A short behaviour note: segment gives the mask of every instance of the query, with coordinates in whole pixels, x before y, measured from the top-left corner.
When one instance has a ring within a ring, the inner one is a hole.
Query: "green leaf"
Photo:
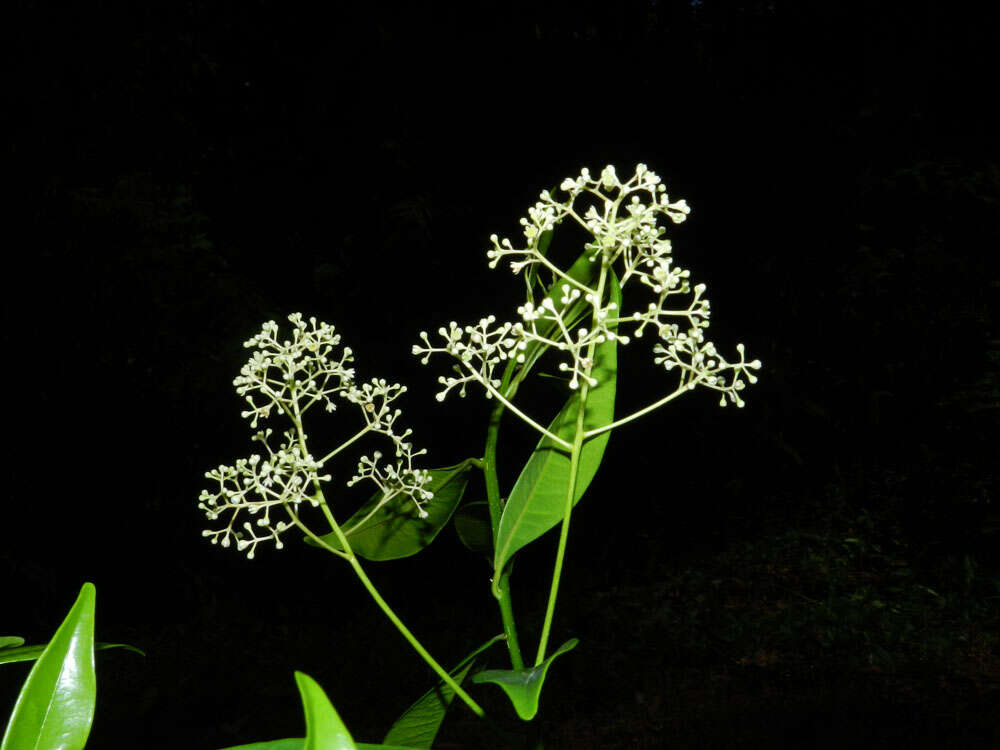
[[[472,462],[468,459],[454,466],[429,470],[432,478],[427,487],[435,496],[423,506],[429,516],[420,519],[416,506],[409,496],[398,495],[379,507],[383,495],[379,491],[357,512],[341,525],[354,552],[364,558],[375,561],[391,560],[413,555],[429,545],[451,517],[459,503],[467,485]],[[321,537],[324,542],[335,549],[342,549],[335,534],[332,532]],[[307,536],[306,542],[313,546],[320,546]]]
[[[461,541],[468,549],[478,552],[489,552],[492,548],[492,534],[488,503],[484,501],[476,501],[464,505],[454,515],[454,526]]]
[[[75,750],[84,748],[93,719],[96,699],[96,679],[94,661],[94,619],[96,591],[92,583],[84,583],[75,603],[32,669],[19,695],[2,741],[0,750]]]
[[[510,699],[518,715],[522,720],[529,721],[537,714],[540,693],[549,667],[556,657],[575,648],[579,641],[574,637],[562,645],[538,666],[519,670],[486,670],[472,677],[474,683],[494,683],[501,687]]]
[[[403,744],[415,748],[430,748],[443,720],[448,707],[454,696],[453,690],[442,681],[419,699],[397,719],[382,742]],[[467,656],[449,673],[459,685],[463,682],[478,655],[498,641],[504,639],[504,634],[496,636]]]
[[[495,570],[499,571],[518,550],[539,537],[563,519],[571,465],[569,452],[544,435],[518,477],[503,511],[498,531],[494,562]],[[599,381],[588,393],[584,422],[584,430],[599,428],[613,422],[617,377],[617,341],[605,341],[597,347],[592,375]],[[582,447],[574,494],[574,505],[579,501],[599,468],[610,435],[608,431],[586,441]],[[581,392],[575,391],[548,427],[549,431],[570,442],[574,436]],[[621,291],[615,276],[611,274],[611,299],[621,305]]]
[[[294,675],[300,694],[305,714],[306,726],[306,738],[292,738],[260,742],[230,747],[225,750],[417,750],[413,748],[380,744],[360,743],[356,744],[323,690],[315,680],[301,672],[295,671]]]
[[[0,650],[14,647],[18,647],[24,644],[24,639],[19,637],[11,636],[0,636]]]
[[[306,719],[306,735],[303,745],[303,750],[356,750],[356,746],[350,734],[323,690],[310,676],[296,670],[294,675],[300,693]]]
[[[260,742],[226,748],[225,750],[304,750],[305,738],[290,738],[286,739]],[[357,750],[417,750],[419,749],[400,746],[393,746],[381,744],[360,743],[356,743]]]
[[[48,644],[42,644],[40,645],[23,646],[4,648],[0,646],[0,664],[7,663],[11,663],[35,660],[41,656]],[[102,650],[114,648],[122,648],[139,654],[145,656],[146,654],[138,648],[125,644],[95,643],[95,650]],[[23,639],[15,639],[20,640],[23,644]]]
[[[226,748],[225,750],[304,750],[305,738],[290,738],[286,739],[260,742]],[[381,744],[356,743],[357,750],[419,750],[416,748],[412,748],[400,746],[393,746]]]

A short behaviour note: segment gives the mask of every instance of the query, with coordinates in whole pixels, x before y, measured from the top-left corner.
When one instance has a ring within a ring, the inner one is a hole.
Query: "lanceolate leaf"
[[[0,647],[0,664],[29,661],[39,658],[47,646],[47,644],[40,644],[42,645],[21,646],[6,648]],[[126,644],[94,643],[95,650],[102,650],[114,648],[122,648],[139,654],[145,657],[145,653],[139,649]],[[21,641],[23,644],[23,639],[16,639]]]
[[[442,681],[416,701],[392,726],[383,741],[389,745],[404,745],[415,748],[430,749],[454,695],[453,690]],[[475,657],[498,641],[504,639],[502,634],[493,638],[470,654],[449,673],[460,686],[474,664]]]
[[[226,748],[223,750],[303,750],[305,738],[290,738],[288,739],[258,742]]]
[[[16,636],[0,636],[0,651],[6,649],[20,647],[25,643],[24,639]]]
[[[580,642],[574,638],[565,643],[538,666],[519,670],[486,670],[472,677],[474,683],[494,683],[501,687],[510,699],[518,715],[522,720],[529,721],[537,714],[540,693],[549,667],[556,657],[573,649]]]
[[[514,485],[501,517],[495,550],[494,565],[498,572],[518,550],[539,537],[562,520],[570,475],[570,453],[547,437],[542,437]],[[592,375],[599,383],[589,390],[585,409],[584,430],[591,430],[613,422],[617,375],[617,341],[606,341],[597,347]],[[606,432],[585,442],[582,448],[574,494],[574,504],[579,501],[595,475],[603,457],[610,433]],[[581,392],[575,391],[548,427],[549,431],[570,442],[574,436]],[[611,299],[621,307],[621,293],[617,279],[611,274]]]
[[[355,743],[346,727],[323,690],[316,681],[304,673],[296,671],[294,675],[300,694],[305,714],[306,726],[306,737],[259,742],[231,747],[225,750],[417,750],[416,748],[392,745],[363,743]]]
[[[423,506],[428,515],[420,519],[418,509],[410,497],[401,495],[391,499],[372,513],[382,499],[382,493],[377,493],[357,512],[341,525],[354,552],[366,559],[380,561],[402,558],[415,554],[431,543],[444,525],[448,522],[459,503],[466,487],[472,464],[468,459],[454,466],[429,470],[433,480],[426,486],[435,496]],[[336,549],[340,549],[340,543],[333,532],[321,537],[325,543]],[[306,538],[307,543],[317,546],[311,539]]]
[[[94,661],[94,620],[96,591],[93,584],[85,582],[75,603],[32,669],[18,697],[0,746],[0,750],[80,750],[85,746],[93,718],[96,699],[96,679]]]
[[[286,739],[269,741],[254,743],[227,748],[224,750],[304,750],[305,738],[290,738]],[[416,748],[379,744],[363,743],[355,743],[356,750],[419,750]]]
[[[294,675],[300,693],[306,719],[306,735],[302,750],[356,750],[356,746],[350,734],[323,690],[312,678],[297,670]]]

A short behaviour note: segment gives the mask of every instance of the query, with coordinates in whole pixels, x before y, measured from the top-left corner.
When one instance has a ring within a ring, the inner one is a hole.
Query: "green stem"
[[[293,519],[298,527],[302,529],[315,541],[328,550],[347,560],[364,586],[376,603],[414,649],[440,678],[461,698],[478,717],[485,718],[485,712],[438,663],[403,623],[380,594],[368,577],[354,553],[346,536],[334,517],[326,501],[319,482],[314,479],[315,497],[340,545],[343,552],[334,549],[304,526],[293,513]],[[297,431],[300,448],[306,456],[305,436],[302,427],[301,414],[296,405],[294,422]]]
[[[570,474],[555,563],[543,627],[536,657],[535,666],[540,665],[544,660],[554,612],[568,537],[580,457],[584,435],[583,427],[587,392],[590,384],[583,379],[580,390],[580,399],[570,459]]]
[[[484,474],[492,532],[495,540],[502,513],[503,507],[500,495],[496,460],[498,433],[504,407],[503,403],[497,402],[493,409],[488,423],[487,436],[481,468]]]
[[[319,461],[320,465],[325,463],[359,439],[371,430],[371,425],[368,425],[355,435],[342,444],[325,456]]]
[[[690,383],[686,383],[670,394],[635,412],[625,417],[612,422],[601,427],[590,430],[585,433],[585,437],[589,439],[598,435],[616,428],[634,420],[664,405],[674,399],[693,389],[699,381],[693,379]]]
[[[485,718],[485,712],[454,680],[429,653],[399,618],[380,594],[365,572],[357,557],[353,552],[345,535],[330,513],[321,491],[318,491],[322,507],[331,523],[333,531],[346,554],[332,547],[306,527],[293,515],[293,519],[298,527],[323,548],[347,560],[364,586],[376,603],[414,649],[432,669],[469,707],[479,718]]]
[[[434,671],[469,707],[478,717],[485,718],[485,712],[437,662],[403,623],[385,601],[367,576],[356,556],[352,555],[349,560],[357,575],[374,600],[409,643]]]
[[[505,404],[498,401],[491,414],[487,434],[487,439],[481,466],[484,473],[493,539],[496,540],[502,513],[502,502],[500,496],[496,459],[498,435],[499,428]],[[495,571],[494,575],[499,577],[494,588],[501,614],[506,641],[513,669],[517,670],[525,668],[520,648],[513,611],[509,580],[512,568],[509,563],[502,571]],[[508,367],[502,387],[506,389],[512,373],[512,367]]]
[[[512,669],[519,670],[524,669],[524,660],[520,649],[514,617],[510,592],[510,585],[509,581],[512,570],[512,561],[507,564],[500,576],[497,588],[500,594],[498,601],[511,660]]]
[[[570,473],[562,522],[548,601],[536,658],[535,666],[540,665],[544,660],[551,628],[568,538],[571,515],[573,510],[580,458],[583,443],[586,437],[584,429],[587,396],[589,392],[589,381],[584,377],[581,381],[577,414],[573,440],[570,450]],[[602,259],[602,264],[592,318],[592,329],[597,327],[597,313],[603,297],[611,258],[605,253]],[[587,359],[593,361],[596,342],[590,342],[587,353]]]
[[[501,405],[509,409],[519,417],[526,423],[551,440],[567,449],[571,446],[569,443],[557,435],[551,432],[531,418],[512,403],[486,379],[467,363],[464,363],[471,373],[489,393],[491,396],[499,401]]]

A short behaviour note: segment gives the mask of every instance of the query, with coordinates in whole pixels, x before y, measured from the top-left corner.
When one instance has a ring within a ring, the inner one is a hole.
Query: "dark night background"
[[[701,391],[612,436],[604,465],[575,517],[552,643],[577,635],[582,645],[551,669],[540,716],[549,747],[994,747],[1000,745],[1000,500],[998,494],[1000,164],[994,113],[997,30],[966,3],[670,2],[467,4],[463,9],[343,7],[334,15],[274,1],[16,4],[5,35],[15,60],[6,149],[14,198],[5,253],[6,494],[0,524],[0,633],[47,641],[86,580],[98,587],[97,639],[134,644],[147,653],[100,652],[93,748],[212,748],[303,733],[293,669],[315,676],[359,740],[374,741],[433,680],[341,562],[289,539],[284,551],[262,548],[253,562],[205,543],[196,498],[206,469],[252,452],[231,381],[247,354],[240,345],[266,320],[299,311],[334,323],[357,353],[359,374],[408,383],[403,415],[436,466],[481,452],[488,403],[477,394],[439,406],[432,397],[444,360],[423,369],[408,352],[420,329],[513,312],[523,282],[485,264],[490,233],[511,236],[539,190],[611,162],[625,175],[641,160],[694,208],[688,222],[671,230],[677,262],[710,287],[713,340],[727,353],[741,340],[765,366],[744,410],[720,409]],[[445,665],[500,631],[486,566],[447,528],[421,556],[366,567],[386,598]],[[520,557],[512,585],[525,649],[534,651],[556,541],[551,534]],[[623,401],[640,404],[659,387],[643,342],[622,352]],[[456,704],[439,737],[441,747],[493,747],[468,712]],[[501,472],[509,487],[535,438],[508,422],[501,436]],[[5,718],[30,665],[0,666],[0,714]],[[482,685],[474,693],[509,731],[520,727],[498,690]]]

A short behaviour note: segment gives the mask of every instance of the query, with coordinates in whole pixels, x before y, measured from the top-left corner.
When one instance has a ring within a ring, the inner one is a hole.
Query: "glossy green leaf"
[[[0,636],[0,650],[22,646],[25,642],[23,638],[12,636]]]
[[[323,690],[310,676],[296,670],[294,675],[300,694],[305,714],[306,734],[302,750],[356,750],[356,746],[350,734]]]
[[[304,750],[305,738],[290,738],[284,739],[254,743],[227,748],[224,750]],[[357,750],[418,750],[417,748],[413,748],[402,746],[380,744],[362,743],[356,743]]]
[[[269,741],[254,743],[227,748],[224,750],[304,750],[305,738],[290,738],[279,740]],[[413,748],[402,746],[380,744],[362,743],[356,743],[357,750],[418,750],[417,748]]]
[[[39,644],[41,645],[23,646],[4,648],[0,648],[0,664],[35,660],[41,656],[48,644]],[[122,648],[139,654],[145,656],[146,654],[138,648],[125,644],[94,643],[95,650],[102,650],[116,648]],[[23,644],[23,639],[19,639]]]
[[[564,513],[571,466],[569,451],[543,436],[518,478],[503,511],[498,531],[494,562],[495,570],[499,571],[518,550],[539,537],[561,521]],[[583,429],[590,430],[609,424],[614,420],[614,413],[617,377],[617,341],[606,341],[597,347],[592,373],[599,383],[588,391]],[[583,443],[574,494],[574,504],[579,501],[599,468],[610,434],[610,430]],[[580,393],[575,391],[548,427],[549,431],[571,442],[575,433]],[[621,292],[616,277],[611,274],[611,299],[621,305]]]
[[[413,555],[429,545],[451,517],[459,503],[467,485],[472,463],[468,459],[454,466],[429,470],[433,480],[426,487],[434,493],[434,498],[423,505],[428,517],[420,518],[417,507],[408,496],[399,495],[379,507],[383,493],[377,493],[357,512],[341,525],[354,552],[364,558],[375,561],[391,560]],[[321,537],[324,542],[335,549],[342,548],[336,536],[332,532]],[[306,538],[307,543],[318,546],[313,540]]]
[[[291,738],[285,739],[259,742],[226,748],[223,750],[303,750],[305,738]]]
[[[492,548],[492,534],[488,503],[484,501],[477,501],[463,505],[454,515],[454,526],[461,541],[468,549],[478,552],[490,552]]]
[[[385,743],[402,744],[415,748],[430,748],[444,718],[446,712],[454,696],[453,690],[442,681],[419,699],[397,719],[383,740]],[[498,641],[504,638],[503,634],[496,636],[463,659],[449,674],[461,685],[474,663],[477,656]]]
[[[579,641],[573,638],[562,645],[538,666],[519,670],[486,670],[472,677],[474,683],[493,683],[501,687],[510,699],[518,715],[522,720],[529,721],[537,714],[540,693],[549,667],[558,656],[575,648]]]
[[[415,750],[415,748],[392,745],[364,743],[355,743],[349,732],[323,690],[315,680],[298,670],[294,674],[305,713],[306,727],[306,738],[291,738],[252,743],[226,748],[226,750]]]
[[[0,750],[75,750],[84,748],[93,719],[96,699],[96,678],[94,660],[94,621],[96,590],[92,583],[85,583],[75,603],[32,669],[19,695],[2,741]]]

